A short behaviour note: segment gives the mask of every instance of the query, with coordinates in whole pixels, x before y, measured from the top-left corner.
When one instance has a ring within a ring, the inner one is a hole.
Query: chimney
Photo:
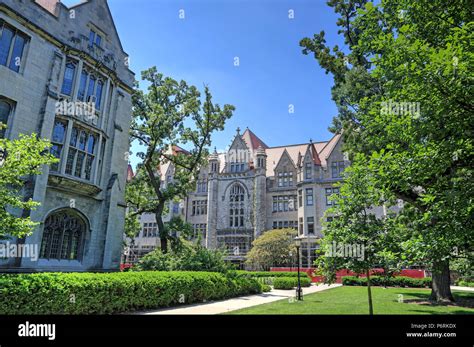
[[[36,3],[45,9],[52,14],[56,16],[56,10],[57,6],[60,2],[60,0],[35,0]]]

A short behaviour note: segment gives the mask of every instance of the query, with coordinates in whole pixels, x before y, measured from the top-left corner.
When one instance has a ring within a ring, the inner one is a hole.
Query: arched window
[[[82,252],[85,234],[87,229],[85,221],[77,213],[72,210],[63,210],[52,213],[45,219],[40,258],[55,259],[79,260]]]
[[[235,228],[244,227],[244,207],[245,193],[244,189],[240,184],[236,183],[231,187],[229,200],[230,202],[229,209],[230,207],[229,216],[229,227]]]
[[[7,101],[0,99],[0,124],[3,124],[0,128],[0,138],[4,138],[6,130],[6,126],[8,122],[8,119],[10,115],[12,109],[11,105]]]

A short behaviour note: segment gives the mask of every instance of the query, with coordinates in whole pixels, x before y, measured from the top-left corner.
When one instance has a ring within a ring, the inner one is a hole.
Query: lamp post
[[[292,272],[293,257],[293,253],[290,251],[289,255],[290,257],[290,272]]]
[[[298,280],[296,292],[296,298],[298,301],[302,301],[303,299],[302,295],[302,291],[300,279],[300,255],[301,239],[297,237],[295,239],[295,243],[297,255],[297,262]]]

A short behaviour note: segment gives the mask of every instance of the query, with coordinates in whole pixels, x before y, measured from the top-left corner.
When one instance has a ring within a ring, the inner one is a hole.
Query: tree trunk
[[[433,263],[432,276],[432,291],[430,296],[430,300],[440,302],[453,302],[455,301],[450,288],[450,278],[449,259],[444,261],[436,261]]]
[[[160,246],[162,253],[167,253],[168,249],[168,239],[166,234],[167,232],[164,225],[162,217],[162,215],[164,208],[164,203],[159,203],[158,207],[155,213],[155,218],[157,223],[158,231],[160,239]]]
[[[372,315],[373,315],[373,306],[371,289],[370,276],[370,271],[368,268],[366,271],[367,282],[368,296],[369,310],[369,314]]]

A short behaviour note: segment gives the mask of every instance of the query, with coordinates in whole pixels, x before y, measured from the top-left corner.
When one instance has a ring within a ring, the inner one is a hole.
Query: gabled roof
[[[176,145],[173,145],[172,148],[172,154],[175,155],[179,153],[180,153],[187,155],[191,153],[186,150]]]
[[[36,3],[52,14],[52,15],[57,16],[56,8],[57,6],[60,2],[60,0],[35,0]]]
[[[281,162],[282,162],[283,158],[287,157],[292,166],[296,168],[296,164],[295,163],[291,157],[286,149],[287,148],[285,148],[279,160],[275,166],[275,168],[279,167]]]
[[[115,24],[115,22],[109,7],[108,2],[107,0],[94,0],[96,1],[100,1],[105,3],[105,7],[106,9],[112,25],[114,34],[122,51],[122,52],[126,53],[123,48],[123,46]],[[65,6],[69,9],[73,9],[84,5],[88,5],[92,2],[88,0],[82,0],[77,4],[69,7]],[[105,30],[101,28],[100,24],[104,24],[102,23],[93,23],[93,24],[98,26],[98,29]]]
[[[321,166],[321,161],[315,146],[313,142],[311,140],[307,148],[305,156],[307,153],[311,159],[313,163],[313,164]]]
[[[252,151],[253,151],[261,147],[265,149],[269,148],[264,142],[247,127],[245,131],[242,135],[242,139],[246,142],[248,148]]]
[[[245,149],[251,150],[251,149],[247,143],[243,138],[243,135],[240,135],[240,130],[238,127],[237,132],[237,133],[234,138],[230,147],[230,149],[234,149],[239,147],[239,146]]]
[[[341,134],[336,134],[329,140],[324,148],[320,151],[319,150],[319,155],[324,166],[326,165],[326,161],[329,157],[339,141],[342,137]]]
[[[309,143],[304,143],[302,144],[288,145],[286,146],[270,147],[266,149],[267,157],[267,176],[274,176],[274,170],[280,159],[285,149],[292,160],[297,165],[299,158],[299,154],[306,153]],[[319,154],[322,149],[326,146],[327,142],[325,141],[323,142],[313,142],[314,149]],[[325,163],[320,164],[325,166]]]

